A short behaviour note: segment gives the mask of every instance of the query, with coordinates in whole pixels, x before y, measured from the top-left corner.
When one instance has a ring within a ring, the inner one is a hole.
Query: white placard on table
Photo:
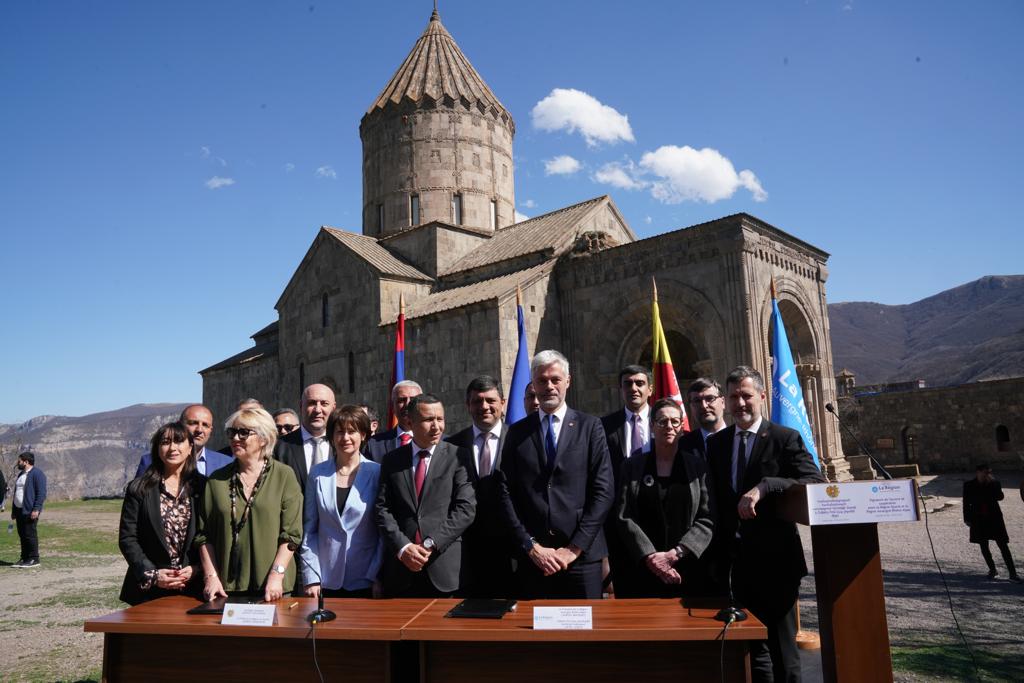
[[[224,609],[221,624],[228,625],[257,626],[273,626],[276,622],[276,605],[269,604],[226,603]]]
[[[817,484],[806,485],[808,514],[808,522],[811,526],[822,525],[915,521],[919,519],[914,481],[910,479]]]
[[[533,629],[538,630],[589,630],[593,628],[591,606],[552,606],[548,607],[536,606],[533,610]]]

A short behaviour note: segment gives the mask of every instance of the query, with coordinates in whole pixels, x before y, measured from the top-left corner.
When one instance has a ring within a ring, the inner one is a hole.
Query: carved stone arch
[[[672,350],[673,336],[682,336],[693,346],[697,374],[707,374],[723,370],[710,367],[716,358],[721,362],[722,352],[727,346],[726,325],[718,309],[705,293],[682,281],[666,276],[657,279],[661,320]],[[592,329],[599,330],[602,337],[615,345],[614,353],[602,354],[603,362],[598,371],[611,399],[618,401],[615,380],[620,367],[639,362],[644,356],[644,350],[650,348],[652,329],[651,313],[652,309],[650,287],[643,287],[643,296],[636,296],[637,288],[625,287],[609,298],[599,317],[595,317]],[[674,364],[685,359],[672,357]]]
[[[819,363],[824,357],[823,327],[815,323],[816,319],[812,312],[814,307],[804,290],[795,282],[786,277],[777,277],[776,282],[778,301],[795,363]],[[767,292],[762,302],[761,327],[767,362],[770,355],[771,325],[771,294]]]

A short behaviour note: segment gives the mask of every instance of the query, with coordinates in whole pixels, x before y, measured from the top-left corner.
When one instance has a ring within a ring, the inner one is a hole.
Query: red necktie
[[[411,440],[411,435],[409,432],[401,433],[400,440],[400,445],[405,446],[409,444]]]
[[[418,452],[419,459],[416,466],[414,477],[414,481],[417,498],[417,503],[421,500],[427,466],[427,461],[431,455],[429,450],[422,450]],[[418,545],[422,540],[422,536],[418,527],[415,536],[415,541]]]

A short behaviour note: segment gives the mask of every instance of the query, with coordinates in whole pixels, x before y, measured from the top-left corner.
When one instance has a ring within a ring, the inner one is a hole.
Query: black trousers
[[[21,561],[35,560],[39,560],[37,527],[38,519],[31,519],[30,515],[26,514],[22,514],[22,509],[14,506],[13,511],[16,522],[17,531],[19,536],[21,548]]]
[[[458,593],[459,597],[498,599],[505,598],[512,598],[516,596],[516,584],[514,576],[513,561],[508,550],[510,544],[504,536],[491,536],[476,535],[469,537],[465,537],[463,542],[465,550],[463,557],[464,571],[464,584]]]
[[[545,577],[529,557],[523,557],[519,559],[517,570],[517,580],[519,587],[519,598],[524,600],[541,599],[600,599],[602,595],[602,560],[586,562],[576,561],[567,569]]]
[[[742,605],[746,608],[765,625],[767,632],[767,641],[750,641],[752,681],[756,683],[799,683],[801,679],[801,666],[799,652],[796,642],[797,622],[796,614],[799,583],[784,587],[780,582],[774,585],[745,586],[736,585],[736,595]]]
[[[386,580],[384,584],[384,596],[388,598],[448,598],[453,596],[455,592],[444,592],[436,588],[430,578],[428,573],[425,569],[418,572],[407,572],[412,579],[402,587],[389,586]]]
[[[1014,562],[1007,541],[996,541],[998,547],[1002,555],[1003,560],[1011,577],[1017,575]],[[980,543],[981,552],[986,563],[991,572],[995,572],[996,568],[994,560],[990,550],[988,540]]]

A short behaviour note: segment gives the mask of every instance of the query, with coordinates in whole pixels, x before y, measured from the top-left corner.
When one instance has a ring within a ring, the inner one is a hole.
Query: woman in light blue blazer
[[[364,410],[358,406],[346,405],[335,410],[328,418],[327,435],[333,447],[334,457],[313,467],[310,471],[305,494],[304,536],[300,551],[307,580],[317,582],[305,585],[305,595],[316,597],[322,592],[325,597],[347,597],[370,598],[380,594],[375,580],[383,558],[383,542],[379,535],[373,512],[380,479],[380,465],[362,456],[359,449],[370,436],[370,420]]]

